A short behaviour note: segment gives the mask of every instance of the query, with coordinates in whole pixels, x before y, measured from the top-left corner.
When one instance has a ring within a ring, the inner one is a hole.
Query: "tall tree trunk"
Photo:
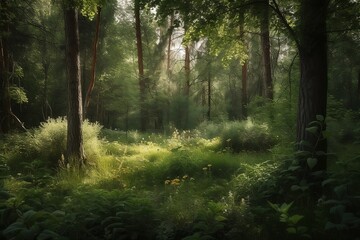
[[[208,98],[208,103],[207,120],[210,121],[211,119],[211,92],[212,94],[211,87],[211,61],[209,64],[207,84],[208,84],[208,92],[207,90],[208,96],[207,94]]]
[[[263,3],[261,7],[260,25],[261,33],[262,58],[263,68],[263,89],[264,93],[263,96],[269,100],[273,100],[273,86],[271,70],[270,50],[269,27],[269,0],[263,0]]]
[[[171,52],[172,38],[173,28],[174,16],[174,12],[170,17],[170,21],[169,27],[170,25],[169,33],[167,49],[167,57],[166,72],[168,77],[168,81],[170,81],[171,75]]]
[[[43,111],[43,120],[47,120],[50,115],[51,117],[51,108],[48,101],[48,79],[50,64],[46,58],[46,56],[44,56],[42,66],[44,74],[44,82],[43,97],[43,101],[42,105]],[[49,111],[50,109],[50,113],[49,115]]]
[[[186,45],[185,48],[185,65],[184,63],[185,77],[184,94],[187,98],[189,97],[190,93],[190,70],[191,72],[190,65],[190,49],[189,45]]]
[[[248,63],[246,59],[242,64],[241,69],[241,87],[242,85],[241,92],[241,102],[242,118],[245,119],[247,118],[247,98],[248,100],[247,91],[247,84],[248,86],[247,79],[247,73]],[[244,14],[242,11],[240,14],[240,24],[239,28],[240,32],[240,40],[244,47],[246,44],[244,28]]]
[[[186,129],[189,128],[189,115],[190,107],[189,109],[190,99],[190,80],[191,68],[190,61],[191,63],[190,56],[190,46],[187,44],[185,47],[185,60],[184,64],[185,78],[184,89],[185,105],[182,110],[183,112],[183,118],[184,120],[182,128]]]
[[[143,56],[142,41],[141,26],[140,13],[140,9],[139,0],[135,0],[135,22],[136,40],[137,46],[138,68],[139,79],[140,99],[140,130],[144,133],[147,129],[147,113],[145,103],[146,105],[146,83],[144,73]]]
[[[360,68],[358,69],[357,80],[357,96],[359,103],[360,101]]]
[[[298,149],[314,152],[320,151],[327,152],[327,141],[323,137],[322,133],[318,131],[314,134],[306,130],[310,122],[317,120],[317,115],[321,115],[325,118],[326,114],[327,98],[327,87],[328,83],[327,74],[327,46],[326,23],[328,0],[302,0],[300,12],[300,30],[299,34],[301,74],[299,93],[298,113],[297,120],[297,142],[305,141],[309,143],[310,147],[300,144]],[[317,163],[311,171],[325,170],[327,165],[326,162],[326,156],[318,156]]]
[[[91,68],[91,77],[87,91],[85,99],[84,112],[84,117],[86,117],[86,116],[90,101],[92,92],[94,87],[95,81],[95,75],[97,56],[97,52],[99,36],[100,22],[101,7],[97,7],[96,27],[96,29],[93,44],[93,52]]]
[[[82,126],[83,119],[82,118],[82,105],[81,82],[80,56],[79,43],[78,14],[76,9],[71,6],[65,6],[64,12],[65,18],[65,28],[66,50],[66,63],[67,71],[68,93],[68,108],[67,121],[68,125],[67,132],[67,154],[66,159],[67,163],[73,164],[80,167],[84,164],[85,158],[83,147]]]
[[[0,89],[1,87],[0,96],[1,103],[0,110],[0,132],[4,133],[8,133],[10,129],[11,109],[11,104],[9,90],[9,69],[10,63],[9,65],[8,46],[8,42],[7,38],[10,34],[8,13],[6,13],[7,5],[7,1],[5,0],[0,2],[0,6],[2,10],[0,14],[0,18],[1,24],[4,28],[0,30],[2,31],[0,39]]]

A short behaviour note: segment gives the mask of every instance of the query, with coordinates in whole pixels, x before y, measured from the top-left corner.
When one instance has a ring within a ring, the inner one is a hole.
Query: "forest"
[[[360,240],[360,0],[51,0],[0,0],[0,240],[280,240],[292,239]]]

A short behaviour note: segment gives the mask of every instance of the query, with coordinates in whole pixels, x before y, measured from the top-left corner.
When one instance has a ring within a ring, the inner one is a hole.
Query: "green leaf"
[[[286,229],[287,232],[291,234],[296,234],[296,232],[297,232],[295,227],[290,227]]]
[[[298,228],[297,226],[297,231],[299,234],[303,234],[307,232],[308,230],[308,228],[304,226],[299,226]]]
[[[323,115],[316,115],[316,119],[319,121],[323,122],[325,119]]]
[[[278,204],[274,204],[268,201],[268,203],[275,211],[279,212],[280,210]]]
[[[328,179],[327,179],[322,182],[322,186],[324,186],[330,183],[336,182],[336,179],[330,178]]]
[[[318,127],[316,126],[312,126],[314,127],[309,127],[305,129],[306,131],[312,133],[312,134],[316,134],[318,130]]]
[[[297,185],[292,185],[290,189],[292,190],[290,191],[296,191],[300,189],[301,189],[301,187]]]
[[[318,161],[316,158],[308,158],[307,161],[307,163],[310,169],[313,169],[316,165]]]
[[[50,230],[46,229],[47,230],[42,231],[37,237],[36,239],[38,240],[42,240],[57,239],[60,237],[58,234]]]
[[[283,213],[287,213],[288,211],[291,207],[293,203],[292,201],[291,203],[287,204],[288,203],[283,203],[280,207],[280,211]]]
[[[300,220],[304,218],[304,216],[300,215],[296,215],[298,214],[294,215],[290,217],[288,218],[290,219],[288,219],[291,224],[296,225]]]
[[[221,222],[227,220],[225,217],[219,215],[215,217],[215,220],[219,222]]]
[[[343,198],[347,192],[347,184],[343,184],[343,185],[338,186],[334,188],[334,191],[339,198]]]

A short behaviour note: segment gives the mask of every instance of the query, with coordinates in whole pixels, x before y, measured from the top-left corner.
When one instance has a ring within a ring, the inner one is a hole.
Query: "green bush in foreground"
[[[48,168],[56,168],[66,149],[67,122],[65,118],[58,118],[56,119],[49,119],[45,122],[41,123],[40,127],[35,129],[31,132],[8,136],[7,142],[5,149],[9,165],[11,169],[16,170],[22,169],[30,165],[35,159],[39,164],[37,165]],[[90,163],[95,163],[101,154],[102,153],[101,142],[98,137],[100,133],[101,128],[100,124],[84,121],[83,126],[83,130],[84,148],[87,160]]]

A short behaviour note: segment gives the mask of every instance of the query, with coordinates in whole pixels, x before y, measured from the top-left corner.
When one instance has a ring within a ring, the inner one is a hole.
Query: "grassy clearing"
[[[63,152],[62,139],[64,128],[56,125],[63,125],[63,119],[52,120],[30,134],[10,136],[4,143],[0,167],[1,184],[0,201],[0,215],[1,239],[198,239],[301,239],[310,234],[314,236],[330,236],[335,228],[320,232],[324,227],[332,219],[333,208],[340,208],[339,204],[334,204],[355,195],[359,190],[357,185],[343,180],[347,170],[337,172],[338,175],[331,175],[325,186],[329,191],[328,198],[321,199],[326,203],[317,209],[320,217],[313,217],[303,211],[311,186],[297,182],[293,177],[298,168],[290,163],[295,161],[289,154],[289,145],[280,144],[260,151],[241,150],[245,145],[223,146],[224,140],[231,128],[240,129],[248,123],[237,124],[232,122],[219,133],[220,137],[209,134],[221,126],[209,126],[207,131],[176,131],[170,136],[103,130],[97,125],[87,124],[88,132],[84,139],[90,163],[85,171],[74,168],[55,167]],[[258,130],[264,128],[260,125],[254,133],[234,135],[240,139],[250,137],[253,145],[267,132],[259,134]],[[357,216],[353,215],[345,234],[354,232]],[[344,184],[354,192],[344,194],[340,189]],[[344,216],[348,216],[350,205],[342,205]],[[39,147],[44,145],[49,152],[43,153]],[[338,189],[343,195],[339,196],[332,189]],[[356,170],[352,175],[352,179],[358,179]],[[336,234],[343,233],[337,229]],[[15,151],[9,146],[15,146]]]

